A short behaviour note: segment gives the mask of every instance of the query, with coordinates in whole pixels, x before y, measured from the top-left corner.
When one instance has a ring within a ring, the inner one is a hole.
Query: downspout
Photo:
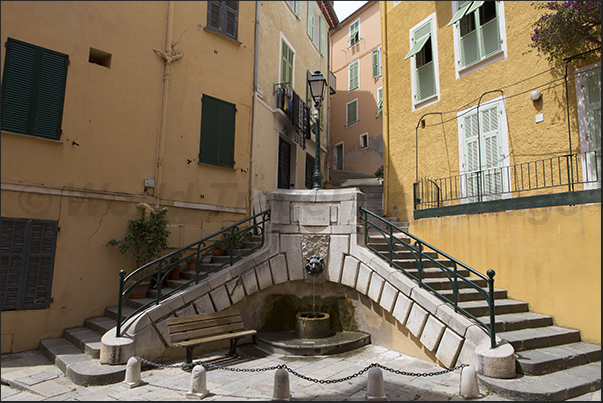
[[[162,56],[165,61],[164,66],[162,104],[161,109],[160,126],[156,152],[157,158],[155,170],[155,178],[156,180],[154,193],[155,199],[155,208],[159,208],[159,201],[161,196],[160,192],[164,158],[165,135],[166,129],[168,99],[168,95],[170,78],[170,65],[171,61],[167,56],[172,54],[171,44],[172,40],[173,19],[174,1],[168,1],[165,52],[155,52]]]
[[[383,210],[386,215],[388,215],[389,209],[389,191],[390,191],[388,178],[389,172],[389,145],[390,137],[389,129],[388,108],[389,104],[388,99],[388,64],[387,23],[387,2],[380,2],[381,32],[382,46],[382,59],[383,69],[382,73],[383,83],[382,95],[383,99],[382,111],[383,127],[383,184]]]
[[[250,144],[250,160],[249,191],[248,189],[249,197],[249,215],[253,215],[253,197],[254,185],[253,187],[254,179],[254,166],[253,153],[254,147],[253,142],[255,134],[255,127],[257,103],[258,70],[259,44],[259,12],[260,2],[257,0],[255,3],[255,15],[254,38],[254,65],[253,88],[252,114]]]

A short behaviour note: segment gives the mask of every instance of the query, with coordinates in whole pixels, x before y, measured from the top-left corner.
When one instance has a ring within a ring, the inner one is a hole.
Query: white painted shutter
[[[585,75],[584,79],[585,87],[584,89],[588,130],[587,136],[589,145],[590,154],[588,158],[590,163],[589,181],[593,181],[597,178],[597,187],[601,188],[601,70],[596,70]],[[594,153],[596,153],[596,158],[595,158]]]
[[[468,203],[478,202],[476,197],[478,193],[478,176],[476,172],[479,170],[479,159],[478,136],[478,122],[476,113],[471,113],[473,114],[464,117],[462,127],[464,134],[464,162],[465,186],[466,192],[465,196],[468,197]]]
[[[482,141],[482,160],[483,184],[482,193],[485,195],[483,200],[493,200],[500,199],[502,195],[502,174],[501,170],[502,164],[502,159],[500,127],[500,112],[497,104],[480,112],[480,129]]]

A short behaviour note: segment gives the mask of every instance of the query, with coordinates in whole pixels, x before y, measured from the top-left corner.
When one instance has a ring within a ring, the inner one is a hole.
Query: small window
[[[355,45],[359,42],[360,38],[359,29],[360,19],[357,20],[350,24],[349,29],[349,39],[348,39],[350,46],[351,47]]]
[[[235,133],[236,105],[204,94],[202,100],[201,133],[199,158],[199,162],[230,168],[234,167],[234,147]]]
[[[58,221],[52,221],[1,217],[1,282],[2,286],[0,290],[1,310],[28,310],[49,308],[51,301],[51,292],[58,225]]]
[[[360,144],[360,148],[368,148],[369,142],[369,138],[368,133],[365,133],[360,135],[359,144]]]
[[[358,99],[356,99],[346,104],[346,116],[347,114],[346,125],[348,126],[358,122]]]
[[[68,55],[13,39],[8,37],[6,44],[6,54],[2,81],[1,104],[1,130],[56,140],[60,138],[62,130],[62,122],[66,85],[67,71],[69,63]]]
[[[347,90],[352,91],[358,88],[359,86],[359,60],[356,60],[356,61],[350,64],[348,68],[349,84],[349,88]]]
[[[89,63],[93,63],[107,68],[111,68],[111,54],[94,48],[90,48],[89,55]]]
[[[208,1],[207,23],[206,27],[216,32],[236,40],[238,33],[238,1]]]

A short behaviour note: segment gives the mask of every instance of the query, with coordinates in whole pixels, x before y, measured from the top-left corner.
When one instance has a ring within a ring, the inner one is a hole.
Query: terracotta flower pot
[[[168,274],[168,279],[179,279],[180,277],[180,267],[174,267]],[[193,265],[193,270],[194,268],[194,263]]]
[[[151,285],[151,281],[144,281],[132,289],[131,294],[131,295],[133,299],[138,299],[145,298],[149,289]]]
[[[217,247],[213,249],[213,255],[216,256],[221,256],[223,254],[223,250],[221,248],[217,248]]]

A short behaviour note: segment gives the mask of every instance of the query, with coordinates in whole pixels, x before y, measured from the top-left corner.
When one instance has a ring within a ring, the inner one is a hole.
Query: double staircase
[[[601,388],[601,346],[581,341],[580,331],[555,325],[553,317],[531,312],[527,303],[509,298],[505,289],[495,288],[495,322],[496,336],[509,342],[515,349],[517,377],[510,379],[497,379],[479,375],[482,387],[501,396],[515,400],[566,400]],[[459,305],[486,325],[490,326],[489,308],[487,303],[478,291],[465,284],[461,283],[458,297]],[[423,261],[422,279],[425,283],[450,300],[453,300],[451,283],[443,272],[432,261]],[[393,256],[393,261],[414,276],[418,278],[418,266],[410,251],[397,243]],[[368,246],[387,255],[389,246],[383,236],[369,236]],[[488,292],[486,281],[480,278],[472,277],[467,269],[458,268],[457,272]],[[399,231],[395,236],[407,244],[411,244],[411,239]],[[436,252],[424,252],[446,266],[447,259],[439,259]]]

